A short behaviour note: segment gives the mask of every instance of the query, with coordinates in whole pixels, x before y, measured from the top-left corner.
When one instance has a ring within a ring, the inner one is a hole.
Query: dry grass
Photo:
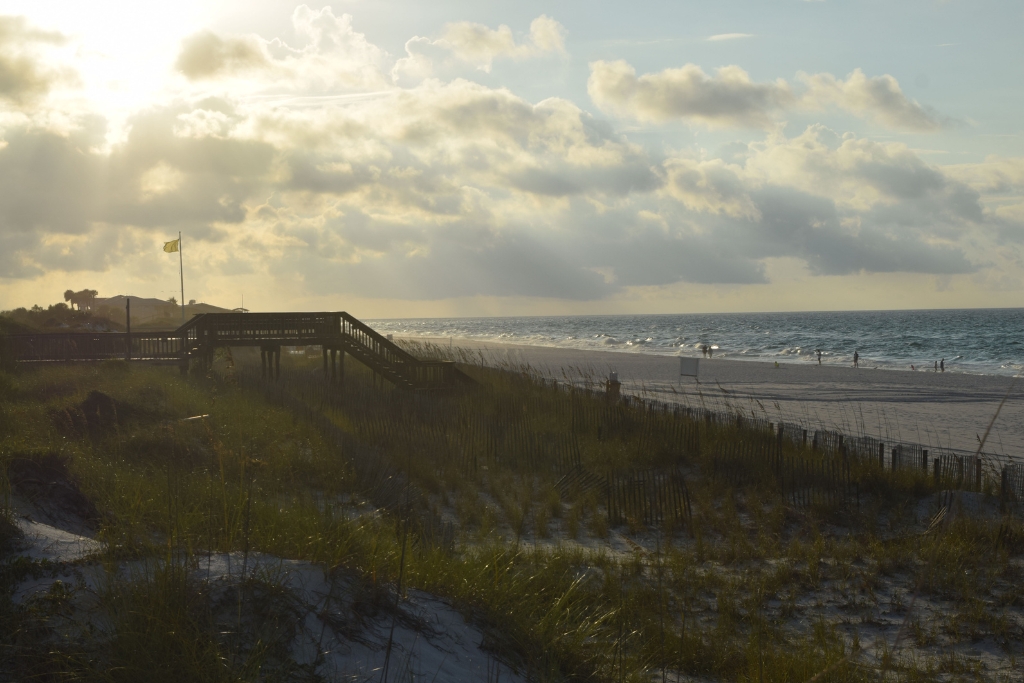
[[[112,680],[159,668],[180,680],[232,680],[291,675],[273,652],[215,634],[203,588],[188,579],[187,559],[215,549],[267,553],[355,571],[370,591],[387,591],[403,574],[403,584],[447,597],[487,626],[496,653],[534,680],[677,680],[681,675],[720,680],[798,681],[834,666],[822,680],[944,680],[944,676],[991,678],[1021,655],[1024,601],[1021,589],[1023,527],[1011,517],[957,516],[926,532],[936,492],[928,476],[856,462],[849,471],[858,496],[798,506],[764,457],[813,461],[827,456],[783,442],[749,425],[711,424],[635,406],[607,406],[599,396],[555,388],[534,379],[526,367],[468,368],[482,385],[469,393],[422,396],[375,386],[369,373],[348,363],[345,388],[329,392],[315,375],[317,361],[285,358],[282,382],[266,395],[221,361],[208,377],[181,378],[166,370],[122,365],[53,367],[0,375],[0,455],[6,461],[55,453],[66,460],[78,488],[96,507],[108,562],[140,557],[173,560],[141,578],[112,582],[104,596],[111,630],[101,637],[66,639],[52,629],[66,602],[59,597],[25,606],[10,602],[10,591],[31,569],[5,570],[1,666],[25,676]],[[555,487],[572,457],[598,479],[636,470],[680,472],[687,483],[691,515],[649,526],[634,516],[613,525],[599,489]],[[117,421],[92,424],[65,419],[94,390],[115,400]],[[450,548],[431,531],[453,523],[458,541]],[[983,493],[971,494],[988,510],[997,504]],[[410,528],[409,552],[402,557],[402,531]],[[903,620],[908,635],[893,650]]]

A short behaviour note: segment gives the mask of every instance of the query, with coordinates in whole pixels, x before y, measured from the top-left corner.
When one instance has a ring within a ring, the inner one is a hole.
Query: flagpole
[[[179,269],[181,284],[181,294],[182,316],[182,324],[185,324],[185,302],[183,284],[183,271],[182,248],[182,241],[181,232],[179,231],[178,249],[179,255]]]

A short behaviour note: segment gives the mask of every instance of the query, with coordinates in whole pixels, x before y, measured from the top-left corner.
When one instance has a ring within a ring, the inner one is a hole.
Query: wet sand
[[[974,451],[1002,400],[1007,397],[986,441],[984,451],[1024,458],[1024,380],[1013,384],[1013,378],[948,372],[871,369],[869,359],[862,362],[859,369],[800,362],[782,364],[714,358],[700,359],[699,378],[679,377],[679,358],[631,352],[608,352],[494,343],[454,338],[453,345],[476,354],[492,365],[527,363],[548,378],[588,378],[603,383],[610,371],[617,371],[624,391],[691,405],[703,405],[715,409],[733,408],[777,421],[795,422],[811,429],[822,427],[882,438],[890,442],[908,442]],[[448,340],[423,339],[435,343]]]

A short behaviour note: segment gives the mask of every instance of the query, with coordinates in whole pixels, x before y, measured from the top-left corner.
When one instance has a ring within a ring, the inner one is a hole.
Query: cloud
[[[664,163],[667,181],[659,193],[679,201],[688,210],[706,216],[694,222],[712,231],[737,222],[748,226],[731,247],[750,257],[801,257],[813,274],[841,275],[859,272],[913,272],[948,274],[975,272],[977,260],[966,255],[963,235],[976,234],[988,223],[979,194],[965,183],[924,162],[902,143],[878,143],[851,135],[839,136],[821,126],[812,126],[793,139],[776,134],[761,142],[750,144],[735,164],[716,159],[668,158]]]
[[[133,117],[129,136],[105,154],[89,141],[102,133],[98,123],[69,137],[29,130],[7,132],[8,146],[0,150],[0,171],[13,180],[0,190],[0,220],[11,226],[1,239],[0,277],[26,277],[58,269],[106,269],[140,249],[144,260],[168,232],[185,231],[203,263],[201,278],[221,273],[249,273],[318,293],[417,300],[472,296],[523,296],[595,301],[632,287],[668,286],[674,283],[749,284],[766,282],[765,258],[800,258],[812,273],[909,272],[944,275],[973,272],[979,259],[968,251],[987,220],[974,189],[921,160],[905,146],[837,135],[819,126],[790,139],[776,134],[733,155],[733,161],[675,155],[659,160],[564,99],[530,103],[508,91],[459,80],[444,84],[436,82],[342,105],[289,107],[261,102],[206,99],[152,108]]]
[[[973,191],[983,197],[985,215],[999,226],[1000,237],[1004,240],[1016,243],[1024,242],[1024,158],[990,155],[980,162],[947,166],[943,169],[949,176],[958,180]]]
[[[49,92],[55,84],[74,80],[72,72],[66,68],[57,68],[47,65],[37,49],[41,46],[63,44],[67,39],[59,33],[44,31],[31,27],[23,17],[0,16],[0,99],[17,106],[32,104]]]
[[[724,33],[722,34],[716,34],[708,37],[707,40],[712,42],[732,40],[754,37],[754,34],[740,33]]]
[[[640,120],[660,122],[678,118],[693,119],[712,127],[733,126],[763,127],[771,124],[773,112],[792,105],[796,99],[788,85],[782,80],[767,84],[755,84],[745,71],[735,65],[718,69],[714,77],[710,77],[696,65],[688,64],[683,67],[637,77],[635,69],[626,62],[621,60],[615,62],[597,61],[590,64],[591,72],[588,82],[588,93],[601,109]]]
[[[186,38],[183,42],[175,67],[187,77],[193,80],[215,78],[226,75],[238,75],[250,70],[267,69],[272,63],[263,43],[257,37],[231,37],[223,38],[210,31],[203,31]]]
[[[765,83],[754,82],[746,71],[737,66],[720,67],[711,77],[695,64],[637,76],[634,68],[623,60],[613,62],[597,61],[590,64],[591,73],[588,82],[588,93],[598,107],[613,114],[642,121],[660,122],[677,119],[693,120],[712,128],[731,127],[769,128],[777,124],[779,117],[791,111],[812,110],[833,106],[891,128],[920,132],[934,131],[949,122],[911,99],[902,92],[896,79],[888,75],[869,78],[858,68],[844,80],[829,74],[799,75],[802,87],[798,92],[783,79]]]
[[[817,125],[789,138],[778,129],[755,143],[733,143],[725,159],[694,151],[651,150],[564,98],[528,101],[512,91],[459,79],[424,78],[405,88],[384,77],[387,55],[354,30],[350,17],[300,7],[293,16],[301,47],[259,37],[196,33],[182,45],[174,91],[129,116],[126,134],[107,143],[104,119],[71,113],[62,131],[45,130],[35,118],[7,125],[0,148],[0,278],[29,280],[44,273],[134,268],[144,275],[161,267],[159,243],[180,228],[192,245],[193,285],[199,292],[216,278],[247,277],[270,293],[418,300],[481,296],[599,300],[636,289],[688,283],[741,285],[767,283],[770,259],[794,259],[813,274],[913,272],[945,276],[976,271],[994,241],[1018,239],[1008,227],[1017,214],[988,204],[996,190],[1023,193],[1016,159],[952,171],[926,162],[904,145],[839,134]],[[694,66],[639,77],[626,62],[601,63],[590,74],[595,100],[658,120],[683,116],[716,125],[771,126],[777,115],[803,107],[839,106],[805,99],[809,85],[756,82],[735,66],[708,75]],[[519,42],[506,40],[501,30],[452,30],[420,46],[430,52],[431,65],[458,63],[463,70],[507,59],[557,53],[563,44],[560,26],[548,19]],[[857,80],[818,85],[835,101]],[[347,97],[300,97],[340,91]]]
[[[937,167],[926,163],[903,143],[884,143],[848,134],[841,136],[820,125],[814,125],[792,138],[773,135],[763,142],[750,145],[752,154],[746,159],[745,172],[748,178],[760,184],[770,183],[794,188],[829,199],[846,211],[867,212],[881,207],[916,204],[919,209],[928,206],[930,215],[937,212],[948,216],[951,221],[978,221],[981,217],[978,194]]]
[[[868,78],[860,69],[855,69],[845,81],[830,74],[801,75],[800,79],[806,87],[804,101],[812,106],[822,106],[833,105],[863,118],[868,118],[889,128],[923,132],[938,130],[949,122],[933,111],[908,98],[902,91],[896,79],[889,75]]]
[[[268,40],[259,36],[221,36],[209,31],[202,31],[183,40],[175,68],[191,81],[242,80],[249,89],[295,90],[318,91],[343,89],[356,91],[377,90],[390,87],[390,81],[383,73],[387,54],[369,42],[364,34],[354,31],[351,15],[335,16],[329,6],[317,11],[301,4],[292,14],[292,24],[297,35],[307,41],[300,47],[292,47],[278,39]]]
[[[944,168],[952,176],[959,179],[979,192],[995,195],[1018,195],[1024,193],[1024,158],[1005,157],[998,155],[989,155],[984,161],[975,163],[951,165]]]
[[[526,41],[517,43],[511,29],[504,24],[495,29],[474,22],[459,22],[446,24],[440,38],[433,40],[417,36],[407,41],[405,48],[407,56],[398,60],[392,70],[392,78],[397,81],[405,77],[421,79],[433,74],[439,66],[450,65],[454,62],[470,65],[481,71],[490,72],[496,59],[503,58],[520,60],[565,52],[565,28],[557,21],[545,15],[540,15],[531,22],[529,35]]]
[[[679,200],[689,209],[699,213],[722,214],[737,218],[760,219],[760,211],[750,195],[747,183],[743,177],[745,171],[739,166],[728,164],[720,159],[701,161],[684,158],[670,158],[664,164],[668,179],[666,190],[669,195]]]

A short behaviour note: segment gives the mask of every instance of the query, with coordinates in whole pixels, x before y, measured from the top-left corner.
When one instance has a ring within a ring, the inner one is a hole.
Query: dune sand
[[[527,363],[547,377],[560,379],[589,377],[602,383],[610,371],[617,371],[624,391],[691,405],[720,409],[731,408],[771,419],[797,423],[809,428],[826,428],[881,438],[889,442],[903,442],[974,451],[1004,396],[1006,400],[985,443],[984,451],[1024,459],[1024,380],[1015,384],[1013,378],[948,372],[873,369],[866,359],[858,369],[799,362],[782,364],[714,358],[700,360],[699,382],[690,377],[679,377],[679,358],[631,352],[607,352],[506,344],[454,338],[452,344],[483,358],[488,364]],[[417,341],[448,342],[434,338]]]

